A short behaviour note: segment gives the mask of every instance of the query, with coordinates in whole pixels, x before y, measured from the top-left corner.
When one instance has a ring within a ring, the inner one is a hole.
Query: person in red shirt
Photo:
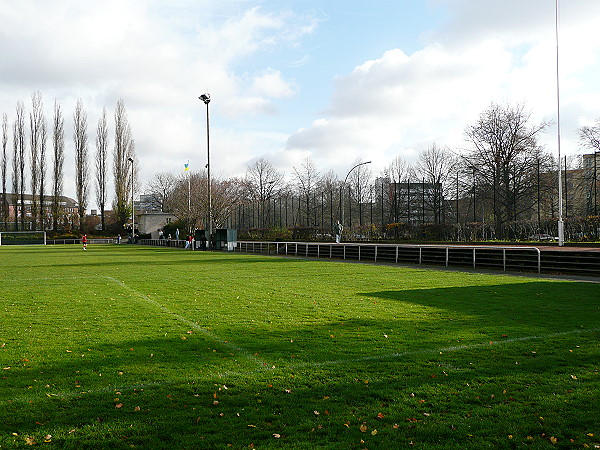
[[[87,235],[84,234],[82,238],[83,251],[84,250],[88,249],[87,248]]]

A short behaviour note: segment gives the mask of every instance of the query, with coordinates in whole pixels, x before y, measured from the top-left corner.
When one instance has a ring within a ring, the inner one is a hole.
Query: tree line
[[[40,91],[31,95],[31,108],[28,115],[24,102],[19,100],[16,105],[15,117],[11,124],[7,112],[2,115],[2,150],[0,162],[1,193],[0,202],[0,227],[14,230],[37,229],[51,229],[55,231],[70,231],[74,228],[84,231],[86,214],[92,190],[90,184],[94,183],[95,200],[100,209],[102,231],[106,229],[106,209],[109,198],[109,126],[105,107],[95,128],[95,153],[90,154],[89,133],[86,110],[81,99],[77,101],[73,117],[72,137],[74,150],[75,186],[78,216],[70,219],[65,213],[61,200],[64,188],[65,142],[66,136],[64,112],[61,106],[55,99],[50,125],[46,116]],[[112,170],[114,185],[114,197],[112,204],[115,226],[119,230],[132,214],[128,194],[137,178],[137,164],[135,145],[124,102],[121,98],[117,103],[114,112],[114,143],[112,151]],[[9,224],[9,209],[12,205],[14,213]],[[92,172],[90,164],[91,157],[95,163]],[[11,182],[9,191],[9,168]]]
[[[552,154],[540,144],[541,135],[551,126],[548,122],[534,123],[523,105],[491,103],[475,122],[464,129],[465,148],[459,150],[432,143],[420,153],[417,161],[411,164],[398,155],[378,174],[373,174],[368,164],[357,160],[347,166],[353,168],[342,181],[331,170],[322,174],[309,156],[287,176],[263,157],[248,165],[245,176],[212,180],[212,214],[215,228],[236,227],[242,236],[253,238],[321,237],[330,233],[335,220],[341,219],[350,235],[359,238],[423,238],[462,240],[491,239],[518,239],[531,234],[541,233],[555,235],[558,210],[558,162]],[[564,172],[566,213],[570,234],[585,233],[598,237],[597,196],[598,180],[596,166],[600,148],[600,119],[592,126],[582,127],[579,132],[581,146],[593,150],[592,155],[567,158],[561,163]],[[207,228],[208,214],[207,172],[201,170],[182,174],[156,173],[146,188],[156,208],[174,214],[185,229]]]

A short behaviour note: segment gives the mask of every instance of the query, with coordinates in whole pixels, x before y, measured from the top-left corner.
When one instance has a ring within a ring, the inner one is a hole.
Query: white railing
[[[414,264],[421,265],[436,265],[495,269],[536,271],[541,274],[541,253],[538,247],[509,246],[432,245],[357,243],[343,243],[339,244],[329,243],[295,242],[269,242],[239,241],[236,250],[240,252],[309,257],[364,261]]]

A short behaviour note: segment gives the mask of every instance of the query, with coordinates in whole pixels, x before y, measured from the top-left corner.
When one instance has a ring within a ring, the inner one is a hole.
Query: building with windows
[[[28,230],[38,229],[51,230],[53,223],[52,210],[53,196],[45,196],[42,205],[40,205],[39,197],[35,199],[31,194],[24,194],[22,199],[20,194],[7,193],[5,208],[8,214],[4,221],[0,223],[0,227],[7,229],[14,229],[16,223],[19,228],[24,228]],[[75,200],[65,196],[61,196],[58,201],[59,209],[59,214],[58,221],[60,228],[68,229],[78,226],[78,222],[79,206]],[[34,214],[34,206],[38,211]]]

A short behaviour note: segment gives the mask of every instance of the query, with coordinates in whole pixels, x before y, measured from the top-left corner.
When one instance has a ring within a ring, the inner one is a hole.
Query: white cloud
[[[277,2],[232,0],[63,0],[59,2],[0,0],[0,112],[6,112],[12,121],[17,100],[23,100],[29,109],[31,93],[41,90],[49,120],[55,97],[63,107],[68,147],[72,132],[71,119],[77,97],[82,98],[88,114],[91,155],[96,122],[104,106],[111,121],[116,100],[124,98],[135,139],[143,177],[150,178],[156,171],[177,170],[188,158],[193,167],[203,167],[206,161],[205,107],[196,97],[205,92],[211,93],[211,144],[215,174],[242,175],[248,163],[264,155],[280,170],[288,172],[310,155],[323,173],[330,168],[342,173],[355,159],[372,160],[374,174],[398,155],[414,160],[419,151],[434,142],[456,148],[463,146],[463,130],[493,101],[524,102],[536,121],[555,117],[555,55],[553,2],[546,0],[430,0],[429,6],[446,10],[444,26],[422,34],[430,38],[419,51],[403,51],[402,41],[365,61],[337,61],[336,48],[352,45],[349,35],[335,36],[335,41],[321,42],[314,34],[330,23],[317,21],[303,2],[290,2],[285,10]],[[597,0],[561,1],[561,84],[564,134],[568,151],[577,152],[575,128],[599,116],[600,90],[597,81],[600,70],[600,40],[596,39],[600,4]],[[303,84],[319,58],[317,52],[326,47],[332,68],[319,67],[319,89]],[[65,192],[73,197],[72,154],[67,154]],[[332,74],[353,64],[354,70],[334,78]],[[324,104],[328,107],[318,115],[308,109]],[[321,18],[328,14],[319,4],[314,9]],[[352,30],[352,38],[360,39],[360,30]],[[312,36],[307,48],[301,46],[307,36]],[[554,138],[549,134],[546,145],[554,146]],[[317,96],[298,94],[318,91]],[[333,94],[327,88],[333,81]]]
[[[283,98],[293,96],[297,91],[297,87],[292,83],[284,80],[280,71],[268,68],[254,78],[253,82],[252,91],[260,95],[272,98]]]
[[[23,100],[29,108],[31,94],[39,89],[42,93],[47,117],[51,120],[53,99],[57,98],[63,108],[67,146],[65,169],[65,194],[73,196],[70,138],[72,131],[70,124],[76,98],[82,98],[88,114],[90,162],[94,151],[95,125],[103,107],[107,108],[110,123],[117,99],[124,98],[140,161],[140,172],[149,178],[159,169],[177,168],[182,160],[193,159],[205,160],[204,106],[197,98],[202,92],[210,92],[214,100],[210,108],[226,117],[276,113],[273,101],[294,95],[298,88],[272,65],[254,67],[251,76],[240,64],[241,60],[284,46],[294,45],[294,41],[313,31],[315,24],[309,17],[300,17],[287,11],[279,12],[266,11],[235,0],[220,2],[192,0],[165,1],[109,0],[63,0],[57,3],[34,0],[2,1],[0,11],[0,43],[2,50],[0,61],[0,111],[7,113],[12,121],[16,100]],[[256,136],[248,137],[238,134],[228,142],[227,129],[222,129],[223,136],[215,140],[215,150],[228,151],[230,166],[238,174],[245,160],[252,158],[251,149],[265,147]]]
[[[556,51],[553,6],[537,0],[525,3],[515,0],[513,9],[505,2],[485,1],[444,0],[435,3],[448,7],[452,18],[440,32],[430,35],[436,40],[408,56],[399,48],[390,50],[377,59],[364,62],[347,75],[335,79],[335,92],[323,118],[314,121],[310,127],[300,129],[289,138],[286,145],[287,150],[312,151],[319,163],[341,170],[356,158],[364,160],[379,158],[372,166],[374,170],[380,170],[398,155],[414,159],[418,152],[434,142],[458,150],[465,146],[463,130],[492,102],[522,103],[532,114],[532,121],[553,120],[556,114]],[[600,95],[597,83],[591,81],[591,75],[599,72],[600,42],[595,38],[600,12],[599,3],[586,0],[568,12],[561,31],[565,35],[561,65],[561,94],[563,105],[563,133],[567,148],[576,152],[576,130],[586,114],[598,114],[591,99]],[[549,150],[553,150],[556,140],[551,131],[542,139]]]

